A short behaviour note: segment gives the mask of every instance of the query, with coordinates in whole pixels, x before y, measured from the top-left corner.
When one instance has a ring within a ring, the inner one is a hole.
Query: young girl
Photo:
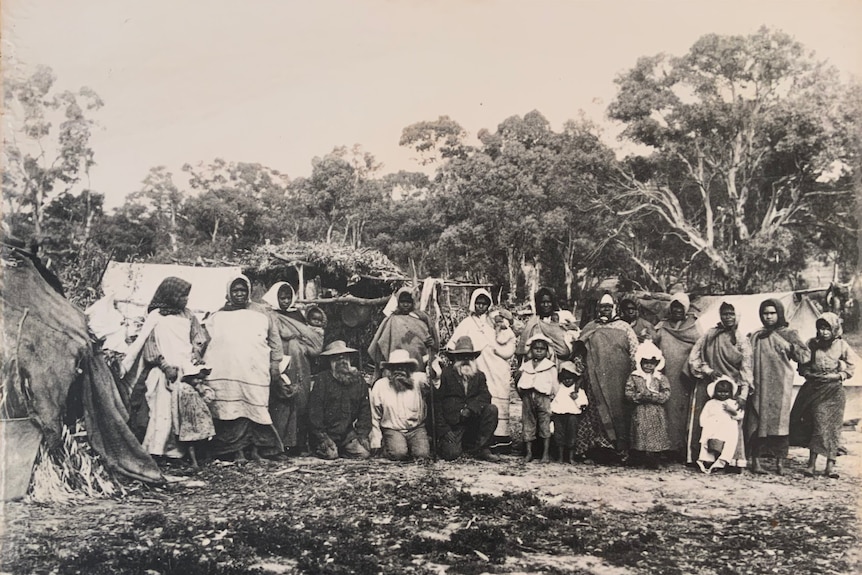
[[[205,384],[206,377],[211,373],[211,369],[205,365],[189,362],[183,369],[181,380],[172,385],[172,417],[174,430],[181,445],[186,445],[193,467],[198,468],[198,463],[195,450],[195,444],[202,441],[207,441],[216,435],[211,413],[207,404],[214,399],[214,391]]]
[[[845,394],[843,383],[854,374],[853,354],[847,343],[843,340],[840,319],[836,314],[827,311],[815,322],[817,336],[807,343],[811,353],[810,361],[800,366],[799,371],[806,379],[798,394],[790,413],[790,445],[808,447],[810,451],[808,466],[803,472],[808,477],[814,476],[818,455],[823,455],[827,459],[824,474],[831,478],[838,478],[838,473],[834,471],[835,461],[840,443],[845,404]]]
[[[668,400],[670,393],[669,382],[660,371],[664,364],[663,354],[651,341],[646,341],[638,346],[636,354],[636,363],[639,367],[631,374],[626,383],[625,390],[625,397],[635,404],[631,416],[630,441],[632,450],[640,452],[647,467],[654,469],[658,468],[658,453],[671,449],[663,405]]]
[[[699,423],[702,428],[700,443],[700,452],[697,462],[698,467],[706,474],[725,467],[733,460],[739,438],[739,422],[744,416],[744,410],[740,409],[736,400],[737,384],[727,377],[723,376],[707,385],[707,393],[711,399],[707,401],[700,415]]]
[[[524,461],[529,462],[533,460],[532,443],[538,435],[542,440],[543,446],[542,463],[550,462],[550,436],[551,402],[559,388],[556,364],[548,358],[551,340],[540,332],[530,337],[526,343],[529,350],[529,356],[519,369],[517,388],[522,401],[522,415],[524,439],[526,450]]]
[[[588,404],[586,393],[580,387],[581,377],[585,369],[583,362],[566,361],[560,365],[558,376],[559,382],[562,387],[551,403],[551,407],[554,439],[558,450],[558,462],[563,463],[574,463],[575,449],[577,435],[578,423],[584,407]],[[581,358],[576,356],[576,360]]]

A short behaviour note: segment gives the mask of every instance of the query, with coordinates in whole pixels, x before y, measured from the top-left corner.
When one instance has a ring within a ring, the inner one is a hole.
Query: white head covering
[[[267,292],[263,295],[262,300],[264,302],[274,309],[277,310],[281,309],[278,300],[278,293],[283,285],[289,288],[291,295],[290,302],[288,309],[294,306],[296,299],[296,294],[294,289],[288,282],[280,281],[272,285]]]
[[[245,285],[248,291],[249,295],[249,302],[251,301],[251,297],[252,289],[251,282],[248,277],[243,274],[238,274],[230,278],[230,279],[226,284],[226,301],[231,302],[230,294],[231,290],[231,286],[238,280],[242,281]]]
[[[647,340],[638,345],[635,356],[636,365],[636,369],[640,370],[641,361],[644,359],[658,359],[659,362],[655,370],[657,372],[662,370],[665,364],[665,360],[661,351],[654,343],[649,340]]]
[[[470,301],[468,309],[470,313],[475,313],[475,303],[477,298],[481,295],[486,296],[491,304],[493,304],[493,299],[490,292],[483,288],[477,288],[472,292]]]
[[[730,383],[732,387],[732,392],[731,397],[735,397],[737,393],[738,386],[730,377],[726,376],[722,376],[710,383],[707,387],[707,393],[710,398],[714,398],[714,394],[717,383],[721,381],[725,381]]]
[[[682,292],[678,292],[671,297],[671,303],[678,302],[683,305],[686,313],[687,313],[690,307],[690,298],[686,293]]]

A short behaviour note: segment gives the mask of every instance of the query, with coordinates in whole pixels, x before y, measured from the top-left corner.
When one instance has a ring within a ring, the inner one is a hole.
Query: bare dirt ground
[[[862,567],[859,552],[859,498],[862,475],[862,432],[847,430],[844,435],[849,454],[839,458],[840,479],[806,478],[801,474],[808,452],[792,449],[787,476],[708,475],[678,464],[661,471],[587,464],[526,464],[513,455],[496,464],[471,460],[401,464],[381,460],[325,462],[310,458],[244,464],[210,463],[195,474],[186,469],[169,469],[176,480],[163,488],[132,487],[123,500],[83,500],[67,505],[7,504],[2,512],[2,573],[141,573],[152,574],[343,573],[593,573],[696,573],[728,575],[732,573],[858,573]]]

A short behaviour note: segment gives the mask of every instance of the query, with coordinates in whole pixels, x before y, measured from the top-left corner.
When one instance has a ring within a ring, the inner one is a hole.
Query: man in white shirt
[[[372,421],[372,430],[370,436],[372,450],[381,446],[387,458],[397,461],[404,461],[411,458],[425,459],[430,457],[430,446],[426,426],[427,402],[425,396],[428,390],[427,378],[425,374],[416,372],[418,362],[412,358],[407,350],[395,349],[390,353],[389,360],[381,363],[385,376],[377,380],[373,386],[370,396]]]

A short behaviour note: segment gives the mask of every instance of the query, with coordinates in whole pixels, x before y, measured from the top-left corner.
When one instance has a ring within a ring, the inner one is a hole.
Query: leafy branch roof
[[[342,244],[306,242],[289,242],[284,244],[259,246],[243,258],[241,264],[245,268],[260,272],[264,272],[298,263],[313,266],[334,274],[348,276],[358,276],[383,280],[407,279],[403,271],[381,252],[371,248],[353,248]]]

